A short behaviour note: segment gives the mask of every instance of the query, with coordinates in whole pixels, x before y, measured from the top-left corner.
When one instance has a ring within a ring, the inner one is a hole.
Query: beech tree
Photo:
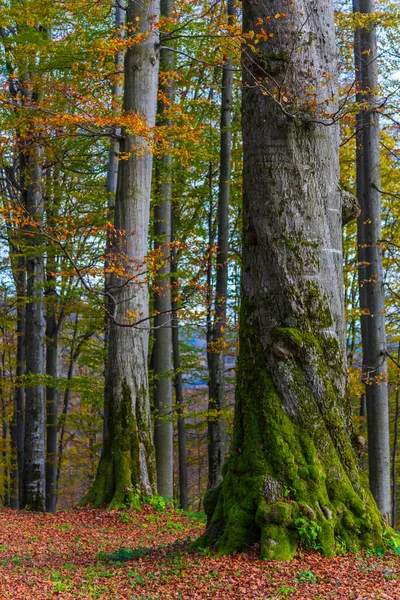
[[[359,290],[361,314],[361,327],[363,354],[363,377],[366,384],[365,389],[367,413],[369,478],[370,487],[379,508],[385,518],[389,520],[391,501],[389,427],[389,412],[388,401],[385,317],[385,297],[384,293],[381,239],[380,168],[380,139],[378,83],[378,64],[376,26],[367,24],[358,30],[356,38],[356,66],[359,70],[361,104],[363,108],[358,116],[359,139],[360,145],[357,163],[357,193],[361,208],[358,225]],[[370,0],[360,0],[353,5],[364,17],[373,14],[375,3]]]
[[[124,128],[121,135],[118,180],[115,202],[115,224],[116,235],[113,241],[113,263],[119,265],[111,273],[107,290],[111,313],[108,331],[108,353],[105,384],[103,449],[94,484],[82,502],[97,506],[107,502],[115,506],[136,502],[139,494],[152,495],[156,490],[154,449],[151,431],[148,380],[148,294],[145,259],[147,251],[152,163],[149,133],[155,124],[159,60],[159,34],[154,25],[159,19],[159,0],[151,0],[142,5],[131,0],[127,7],[127,27],[131,42],[125,55],[123,112],[125,116],[132,116],[132,129]],[[135,130],[136,115],[144,121],[145,132]],[[136,328],[131,325],[136,321],[141,322]]]
[[[20,227],[20,255],[14,275],[18,289],[26,291],[26,301],[25,314],[19,309],[18,326],[21,337],[17,353],[19,362],[25,360],[25,365],[19,364],[18,375],[26,374],[27,379],[25,389],[25,407],[22,392],[16,394],[14,441],[17,445],[19,485],[21,493],[21,505],[36,510],[45,510],[45,456],[44,445],[45,393],[43,384],[45,339],[44,334],[44,260],[40,237],[36,234],[42,222],[44,207],[42,173],[43,152],[41,135],[35,128],[30,112],[39,103],[42,82],[37,73],[41,53],[37,51],[30,56],[21,56],[19,40],[13,37],[17,32],[22,41],[30,35],[37,35],[44,43],[48,35],[41,25],[33,27],[22,19],[8,28],[1,26],[0,31],[5,53],[10,103],[15,117],[17,138],[14,158],[5,170],[10,199],[15,202],[27,223]],[[13,504],[18,504],[15,482]],[[21,118],[24,111],[29,115],[25,122]],[[20,347],[24,342],[25,352]]]
[[[154,284],[154,311],[155,309],[153,358],[154,366],[154,406],[155,410],[154,429],[154,441],[156,456],[158,494],[164,497],[173,497],[173,433],[172,410],[172,326],[170,272],[171,210],[172,188],[172,155],[166,152],[156,163],[156,193],[154,213],[154,249],[159,252],[158,259],[159,263]],[[171,125],[168,115],[168,110],[173,101],[174,91],[172,76],[175,61],[173,52],[168,48],[168,42],[164,41],[160,53],[160,67],[162,71],[159,84],[160,97],[158,104],[158,126],[167,127]],[[160,0],[161,17],[170,18],[174,7],[172,0]]]
[[[346,382],[341,229],[342,221],[339,179],[337,118],[338,110],[333,2],[329,0],[287,2],[243,0],[244,36],[256,32],[257,46],[248,44],[243,51],[243,88],[242,122],[244,158],[243,259],[241,321],[233,442],[221,485],[207,494],[204,502],[208,518],[208,528],[198,544],[213,545],[221,552],[239,551],[260,539],[262,558],[287,559],[295,554],[302,526],[317,533],[317,544],[327,556],[335,552],[335,536],[340,536],[350,548],[378,543],[384,522],[361,475],[355,450],[350,405],[346,392]]]

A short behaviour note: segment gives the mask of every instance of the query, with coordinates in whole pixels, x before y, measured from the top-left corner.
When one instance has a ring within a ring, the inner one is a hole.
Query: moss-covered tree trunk
[[[382,519],[360,474],[352,437],[351,409],[346,395],[346,376],[341,239],[341,197],[338,187],[338,130],[332,121],[337,109],[337,78],[332,0],[297,0],[292,4],[283,0],[243,0],[245,33],[264,28],[257,55],[248,47],[243,52],[244,227],[241,324],[234,432],[230,455],[224,467],[222,484],[204,498],[209,525],[199,545],[214,545],[219,552],[244,551],[252,542],[260,541],[262,558],[288,559],[294,555],[300,540],[333,555],[337,539],[348,548],[377,543],[382,530]]]
[[[115,204],[115,223],[116,232],[109,264],[113,267],[108,283],[108,304],[111,309],[108,332],[108,356],[106,369],[103,446],[101,459],[93,486],[82,502],[96,506],[107,503],[117,506],[136,502],[140,494],[150,495],[156,491],[154,450],[151,431],[148,385],[148,297],[146,263],[152,165],[152,157],[149,138],[135,133],[135,114],[147,123],[150,132],[155,123],[159,58],[159,37],[155,25],[159,18],[159,0],[151,0],[141,3],[130,0],[127,9],[128,34],[132,37],[144,34],[143,40],[138,43],[133,39],[126,52],[124,69],[125,73],[123,109],[125,116],[133,116],[133,126],[122,131],[121,155]],[[130,325],[135,321],[139,324],[134,327]]]

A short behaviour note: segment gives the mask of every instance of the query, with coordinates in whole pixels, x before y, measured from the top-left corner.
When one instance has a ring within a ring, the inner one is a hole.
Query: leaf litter
[[[325,558],[317,553],[302,551],[291,561],[286,563],[269,562],[260,560],[257,546],[252,547],[248,553],[224,557],[205,551],[193,551],[189,544],[204,531],[204,523],[193,515],[170,509],[160,513],[145,504],[140,512],[79,509],[53,514],[37,514],[6,509],[0,510],[0,600],[42,600],[52,598],[71,600],[85,599],[124,600],[232,600],[247,599],[272,600],[285,599],[312,600],[400,600],[400,558],[390,554],[383,556],[370,553],[340,555],[334,558]]]

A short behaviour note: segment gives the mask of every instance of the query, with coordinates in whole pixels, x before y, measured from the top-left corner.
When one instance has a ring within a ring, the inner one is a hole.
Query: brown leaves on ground
[[[16,600],[57,598],[61,599],[154,600],[256,599],[267,600],[287,599],[316,600],[336,599],[369,600],[400,600],[400,558],[345,554],[329,560],[317,554],[304,553],[288,563],[272,563],[259,560],[256,546],[247,554],[221,558],[205,552],[194,552],[189,549],[189,538],[194,539],[202,532],[204,525],[191,516],[172,510],[159,513],[145,505],[140,513],[80,509],[55,515],[37,514],[6,510],[0,511],[0,600],[7,598]]]

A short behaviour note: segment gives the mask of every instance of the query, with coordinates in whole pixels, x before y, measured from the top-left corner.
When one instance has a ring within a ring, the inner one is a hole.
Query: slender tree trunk
[[[3,502],[4,506],[10,506],[10,478],[9,433],[9,424],[7,414],[7,399],[3,385],[6,380],[6,375],[5,354],[3,351],[1,358],[0,387],[1,410],[2,428],[2,454],[3,476],[4,485],[3,490],[4,491],[3,498]]]
[[[109,154],[106,185],[107,198],[108,220],[111,224],[114,221],[115,199],[117,187],[120,145],[121,127],[115,127],[114,136],[111,140]],[[124,53],[122,50],[116,53],[115,60],[115,67],[116,73],[112,88],[112,103],[113,115],[115,118],[121,113],[123,94],[123,83]],[[105,290],[108,291],[111,277],[112,257],[114,236],[112,231],[107,232],[105,267]],[[115,5],[115,25],[117,33],[119,39],[124,39],[125,35],[125,11],[118,0]],[[112,310],[112,304],[108,298],[106,304],[105,327],[105,344],[106,350],[108,343],[108,333],[110,313]]]
[[[115,229],[122,233],[114,247],[115,257],[119,257],[119,267],[124,269],[124,276],[120,271],[112,273],[109,288],[113,296],[113,318],[110,322],[105,387],[104,426],[102,454],[93,486],[82,502],[96,506],[108,502],[115,506],[136,502],[139,494],[151,494],[156,492],[154,450],[151,432],[150,413],[148,390],[148,289],[144,273],[147,248],[152,162],[150,140],[124,131],[120,150],[125,159],[120,161],[115,209]],[[142,4],[129,0],[127,11],[128,30],[133,37],[132,25],[137,24],[137,33],[146,35],[140,44],[132,44],[126,52],[124,67],[125,72],[124,99],[123,107],[125,115],[136,114],[143,118],[151,129],[155,124],[159,59],[158,54],[159,35],[153,24],[159,20],[159,1],[153,0]],[[134,314],[141,324],[136,328],[127,326]]]
[[[25,419],[23,492],[22,507],[40,511],[45,510],[45,471],[44,430],[45,398],[43,382],[39,380],[44,377],[44,304],[43,300],[44,286],[44,259],[39,247],[34,225],[30,225],[27,240],[28,255],[26,260],[27,272],[26,334],[25,338],[26,352],[26,376],[32,378],[32,382],[28,382],[25,389],[26,396]],[[39,151],[30,147],[25,150],[25,163],[22,169],[26,182],[26,188],[23,193],[23,203],[26,210],[33,222],[40,223],[43,212],[42,176]]]
[[[172,339],[173,359],[175,396],[177,420],[178,440],[179,487],[179,500],[181,508],[185,510],[189,509],[188,486],[187,443],[186,435],[185,412],[185,406],[183,390],[183,382],[181,362],[179,342],[179,327],[178,306],[175,298],[178,284],[176,275],[177,267],[178,269],[176,248],[172,247],[171,274],[172,306]],[[174,243],[174,217],[173,208],[171,205],[171,242]]]
[[[57,290],[57,275],[59,268],[54,246],[50,241],[47,248],[46,267],[46,288],[45,297],[46,319],[46,374],[49,382],[46,389],[46,511],[55,513],[57,504],[57,461],[58,439],[58,413],[60,398],[60,392],[58,386],[58,381],[60,374],[60,355],[59,342],[64,320],[64,313]],[[45,198],[46,208],[46,225],[52,229],[56,227],[60,206],[61,195],[60,188],[60,174],[58,166],[53,170],[48,169],[46,180],[47,186]]]
[[[59,433],[57,459],[56,492],[58,498],[59,485],[64,449],[64,442],[67,416],[69,411],[71,396],[71,383],[75,376],[77,362],[84,345],[90,338],[94,332],[90,329],[86,331],[84,335],[78,340],[77,337],[79,319],[75,318],[73,337],[71,341],[71,346],[69,360],[67,375],[67,385],[64,392],[62,412],[61,413],[59,423]]]
[[[14,407],[11,431],[11,452],[12,456],[11,475],[11,501],[10,506],[15,509],[19,508],[22,500],[23,462],[24,444],[24,425],[25,391],[20,378],[25,372],[25,327],[26,305],[26,261],[21,246],[23,244],[21,240],[16,244],[10,242],[13,234],[9,233],[11,267],[17,295],[17,325],[16,329],[17,343],[16,360],[17,358],[14,398]],[[17,107],[19,103],[17,100],[19,92],[19,86],[17,85],[15,68],[10,53],[10,47],[3,41],[7,36],[1,27],[0,32],[3,42],[5,57],[5,66],[9,77],[8,84],[10,95]],[[15,169],[12,167],[5,171],[10,200],[18,197],[19,193],[17,189]],[[24,156],[20,153],[18,162],[20,169],[23,165]],[[17,138],[21,137],[17,128]],[[16,116],[18,111],[15,107]]]
[[[172,409],[172,350],[170,262],[171,216],[172,182],[172,154],[165,154],[156,163],[156,205],[154,211],[154,248],[159,251],[158,261],[162,264],[157,271],[154,286],[154,294],[155,324],[153,353],[155,382],[154,391],[154,406],[155,410],[154,429],[154,438],[157,472],[157,485],[158,493],[164,497],[173,497],[173,432]],[[167,100],[167,104],[161,98],[158,103],[158,122],[162,127],[171,125],[168,115],[168,105],[173,103],[174,95],[173,80],[166,83],[160,83],[160,92]],[[174,68],[174,54],[166,45],[161,49],[160,58],[160,67],[162,71],[171,72]],[[174,0],[160,0],[161,16],[170,17],[174,7]]]
[[[115,135],[111,140],[107,173],[106,187],[108,199],[108,209],[112,215],[115,207],[115,196],[117,188],[120,142],[119,138],[121,134],[121,128],[115,127]],[[122,103],[123,95],[123,80],[124,58],[124,53],[122,50],[116,53],[115,60],[115,67],[116,73],[112,88],[112,105],[114,118],[119,115],[121,110],[120,104]],[[115,4],[115,26],[117,33],[118,39],[123,40],[125,36],[125,11],[119,1]]]
[[[58,411],[60,395],[57,385],[57,381],[59,377],[59,324],[57,320],[55,301],[57,297],[55,290],[51,290],[47,295],[46,322],[46,375],[50,377],[50,381],[46,388],[46,496],[46,511],[51,512],[56,512],[57,495],[56,492],[57,468],[58,428]]]
[[[221,92],[221,119],[219,197],[218,202],[218,243],[216,259],[216,279],[215,314],[212,335],[212,346],[210,356],[210,391],[209,410],[208,431],[208,489],[216,487],[222,482],[222,468],[226,451],[226,426],[224,416],[220,413],[226,408],[225,391],[225,350],[224,346],[226,325],[226,305],[228,290],[228,256],[230,183],[232,138],[231,129],[233,72],[231,59],[227,58],[223,66]],[[228,23],[232,26],[235,15],[235,0],[229,0],[227,5],[228,17]]]
[[[248,47],[243,50],[243,110],[244,186],[242,304],[235,416],[233,442],[221,486],[207,493],[204,503],[208,518],[208,528],[198,544],[214,544],[219,552],[242,551],[250,543],[260,540],[262,558],[288,559],[294,555],[301,535],[297,529],[309,522],[317,534],[317,542],[327,556],[335,552],[335,535],[341,536],[349,547],[376,544],[380,539],[384,523],[369,491],[364,488],[351,439],[353,435],[350,403],[346,394],[346,375],[341,225],[341,195],[339,191],[338,129],[322,112],[327,106],[334,115],[337,110],[337,77],[333,6],[332,0],[298,0],[292,6],[285,0],[264,3],[257,0],[243,0],[244,33],[257,30],[257,22],[269,15],[282,15],[263,24],[269,40],[260,42],[257,53]],[[331,75],[326,86],[320,86],[322,71]],[[311,85],[315,95],[310,102]]]
[[[391,524],[394,529],[397,523],[397,462],[398,436],[398,432],[400,409],[400,374],[398,370],[396,381],[395,407],[394,428],[392,458],[392,507],[391,516],[392,520]],[[399,343],[397,355],[397,361],[400,365],[400,345]]]
[[[61,415],[60,435],[58,441],[57,467],[56,482],[56,492],[58,496],[59,483],[61,472],[64,448],[64,439],[65,435],[66,419],[68,414],[70,403],[71,395],[71,391],[70,384],[75,375],[76,362],[72,357],[70,360],[67,377],[67,386],[64,392],[63,403],[63,407]]]
[[[380,182],[380,138],[379,115],[376,108],[379,103],[378,94],[378,71],[376,26],[369,26],[356,33],[356,61],[357,77],[362,76],[362,99],[367,104],[358,117],[357,128],[361,128],[362,140],[362,147],[357,149],[357,188],[362,212],[358,220],[359,272],[362,344],[363,350],[363,375],[366,385],[369,475],[370,487],[381,513],[389,520],[391,507],[390,492],[390,458],[386,347],[385,318],[385,305],[383,281],[382,252],[380,245],[381,233]],[[374,10],[374,0],[359,0],[359,9],[362,14],[371,14]]]
[[[210,161],[208,174],[209,194],[209,203],[207,219],[208,229],[208,250],[206,276],[206,334],[207,354],[208,380],[209,399],[211,396],[211,390],[210,386],[211,380],[211,356],[212,344],[213,324],[212,320],[213,280],[213,249],[215,234],[213,224],[213,210],[214,206],[213,199],[213,181],[212,165]]]
[[[206,337],[207,353],[208,383],[209,399],[211,396],[210,385],[212,337],[213,329],[212,313],[213,287],[213,247],[215,239],[215,232],[213,216],[214,207],[213,194],[213,164],[210,159],[208,166],[207,180],[209,197],[207,221],[208,235],[208,250],[206,274],[206,296],[205,300],[206,306]],[[208,97],[210,103],[213,99],[213,88],[210,86]],[[212,119],[210,119],[209,130],[210,128],[210,139],[212,134],[213,124]]]
[[[15,441],[20,445],[22,432],[24,439],[23,460],[19,460],[19,487],[21,491],[20,506],[34,510],[44,510],[45,491],[44,446],[44,387],[41,379],[44,375],[44,307],[43,302],[44,280],[44,260],[37,233],[37,227],[41,222],[43,214],[42,175],[42,149],[40,136],[29,121],[22,125],[23,131],[20,130],[21,124],[17,125],[16,135],[19,169],[19,181],[16,186],[15,168],[6,169],[12,176],[12,184],[20,197],[18,201],[25,214],[24,218],[29,217],[29,224],[21,229],[20,247],[21,257],[26,257],[25,356],[25,374],[30,381],[25,388],[25,412],[24,419],[25,427],[21,424],[23,396],[17,394],[16,405]],[[37,103],[39,98],[39,86],[32,76],[38,64],[38,53],[33,58],[32,53],[20,54],[15,63],[10,52],[11,46],[5,42],[8,35],[2,27],[0,32],[6,56],[5,67],[9,76],[9,91],[13,101],[16,123],[20,122],[21,106],[26,116]],[[48,34],[45,29],[32,26],[25,22],[18,24],[15,31],[24,38],[31,30],[45,38]],[[18,326],[22,334],[23,326],[19,321]],[[21,450],[17,457],[23,459]],[[13,502],[18,502],[14,496]]]
[[[11,478],[11,499],[10,504],[11,508],[18,509],[21,503],[22,497],[23,466],[24,446],[24,421],[25,399],[25,391],[20,379],[25,374],[25,320],[26,308],[25,304],[26,288],[26,265],[25,258],[20,254],[16,259],[16,267],[13,271],[17,294],[17,325],[16,329],[17,341],[14,398],[14,412],[11,430],[12,457]]]

